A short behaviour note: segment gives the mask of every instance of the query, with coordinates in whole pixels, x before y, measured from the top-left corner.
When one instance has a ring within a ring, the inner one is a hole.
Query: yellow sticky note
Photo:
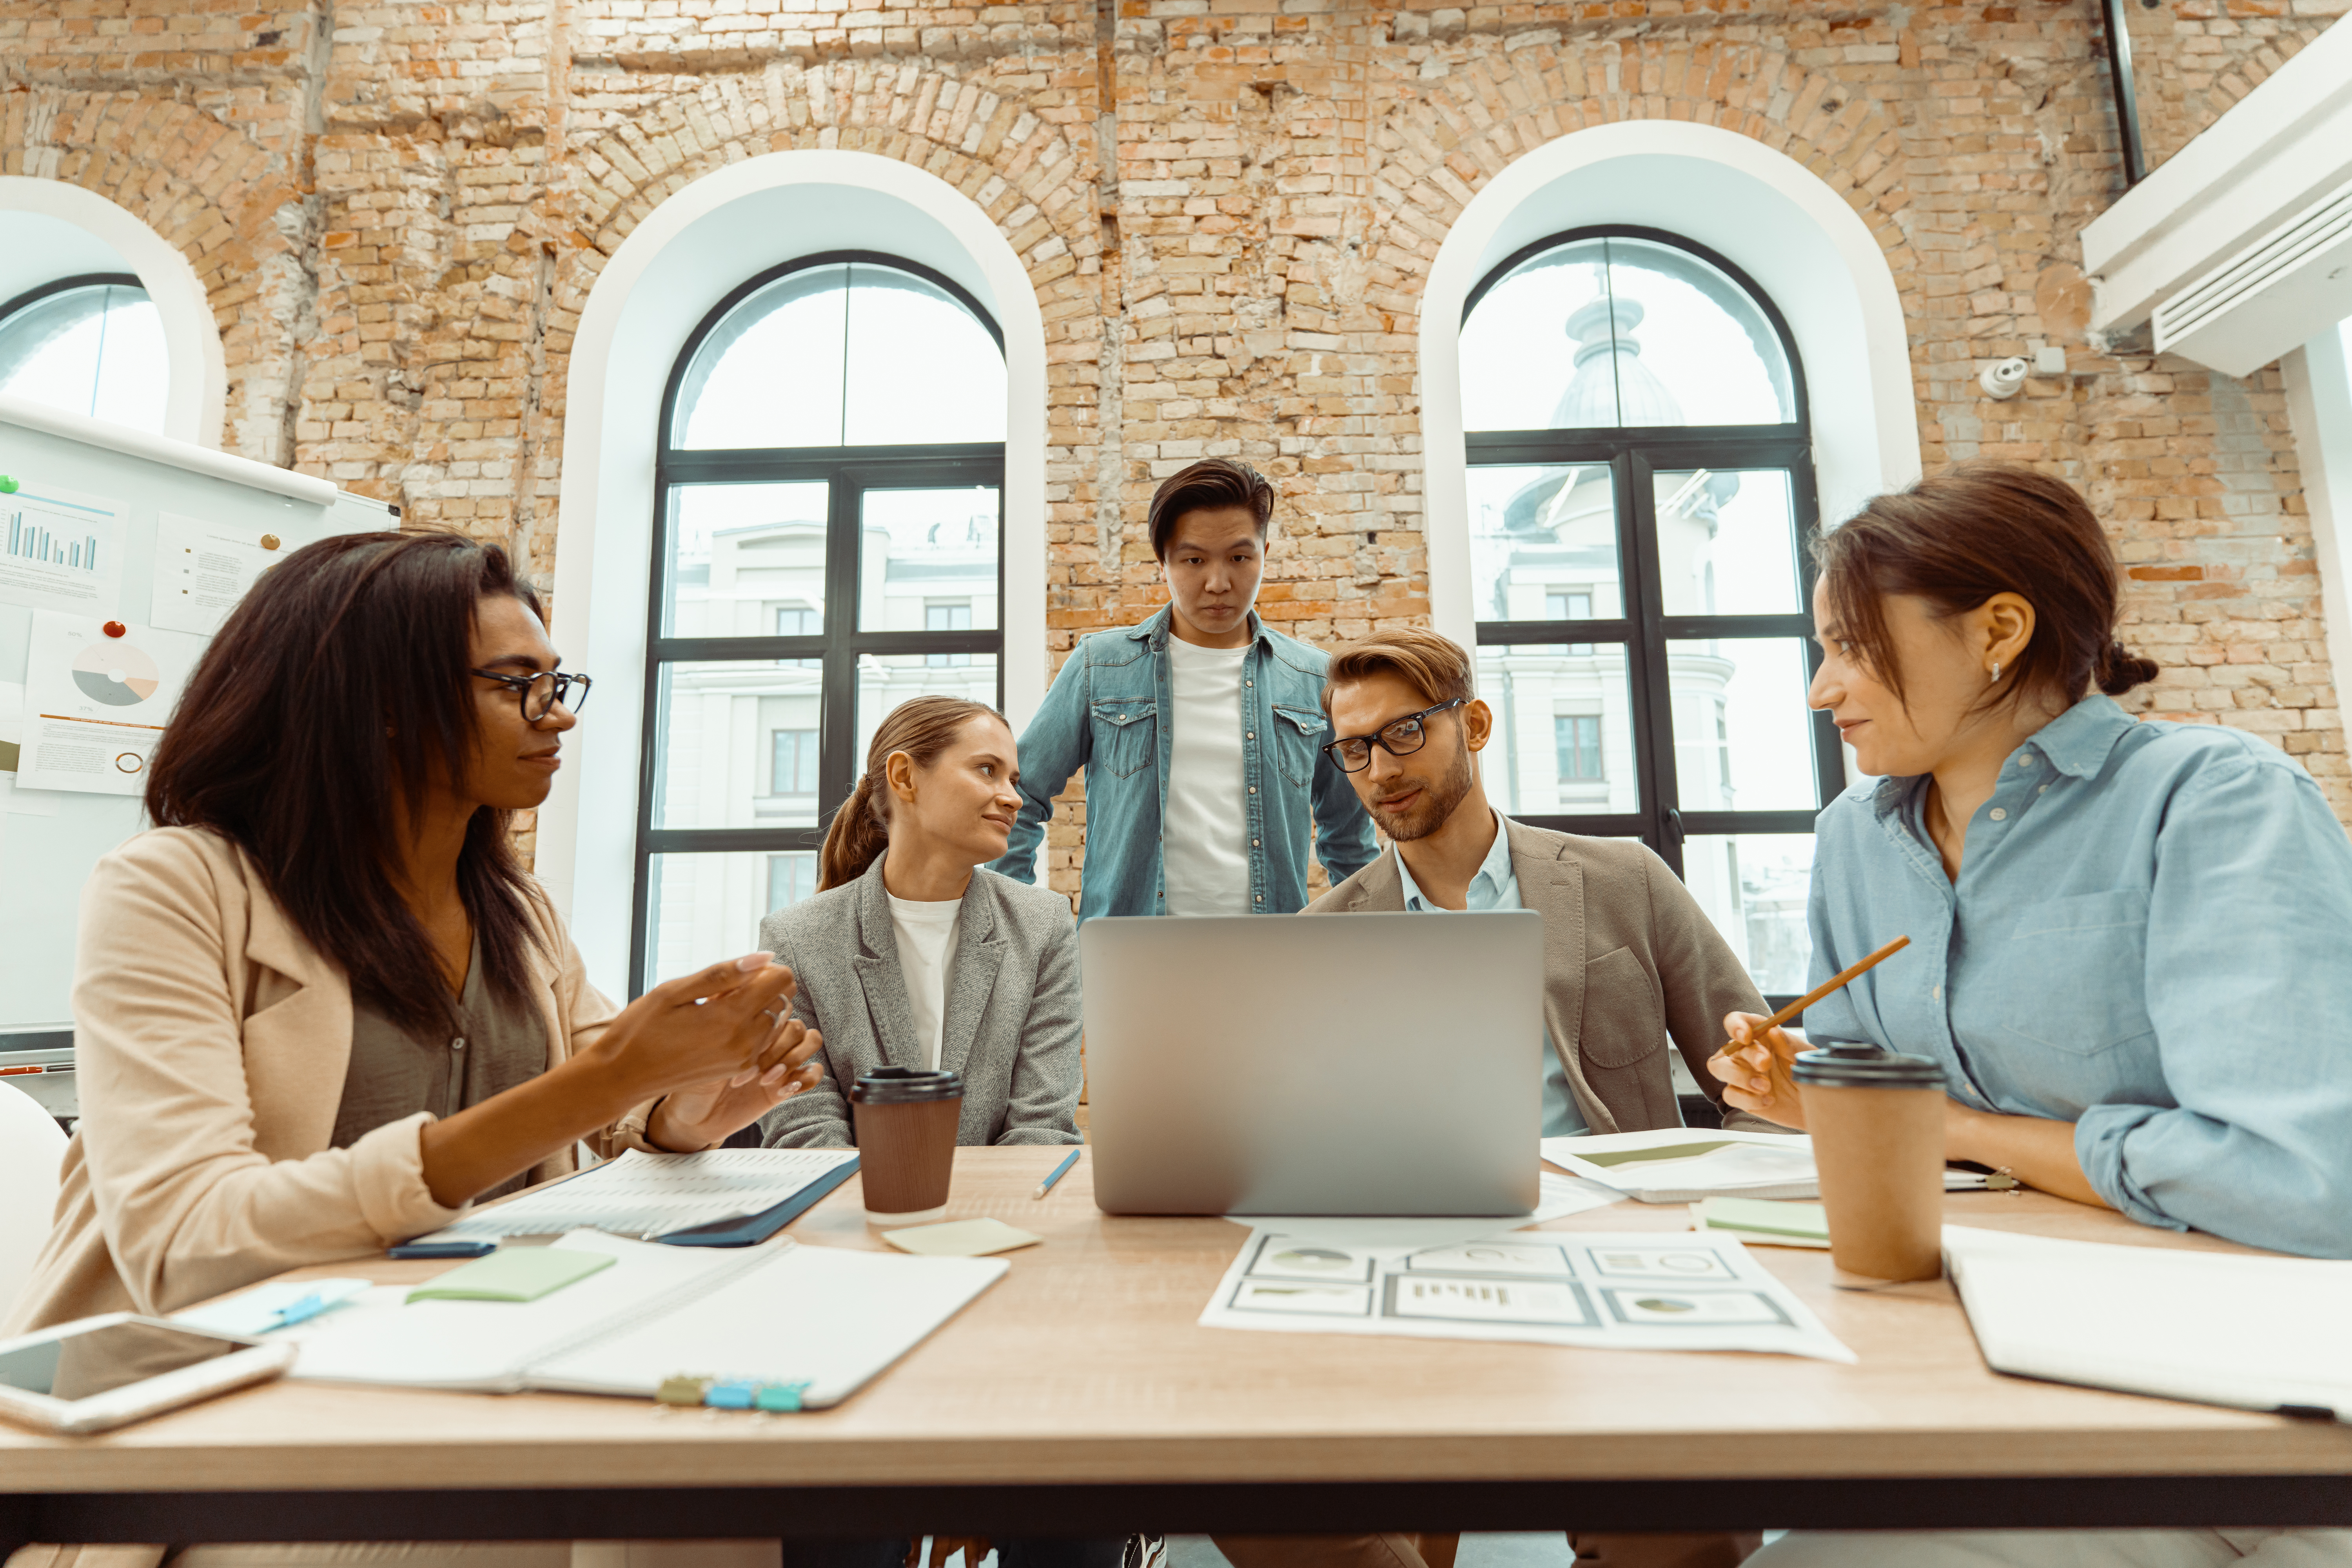
[[[929,1256],[975,1257],[1010,1250],[1039,1243],[1041,1237],[992,1217],[929,1225],[881,1233],[883,1240],[903,1251]]]

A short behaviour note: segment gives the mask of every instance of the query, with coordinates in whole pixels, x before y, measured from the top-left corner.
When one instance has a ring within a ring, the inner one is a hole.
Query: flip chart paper
[[[23,482],[16,491],[0,494],[0,602],[45,610],[110,616],[118,611],[123,548],[123,504],[116,500],[19,476]]]
[[[33,616],[17,783],[20,788],[134,796],[143,792],[148,763],[204,643],[197,637],[130,622],[120,637],[107,636],[103,616],[40,611]]]
[[[263,573],[288,556],[299,542],[274,527],[219,523],[168,511],[159,511],[150,623],[161,628],[212,636]]]

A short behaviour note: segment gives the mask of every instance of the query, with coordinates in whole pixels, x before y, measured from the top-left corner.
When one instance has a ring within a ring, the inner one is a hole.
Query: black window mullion
[[[1657,541],[1654,469],[1648,455],[1636,449],[1626,452],[1618,464],[1620,541],[1630,618],[1639,629],[1631,646],[1633,727],[1642,778],[1642,805],[1652,825],[1648,842],[1679,878],[1684,870],[1680,836],[1673,829],[1678,795],[1665,644],[1660,610],[1663,604],[1662,573]]]
[[[824,622],[826,642],[821,701],[818,829],[829,828],[834,815],[848,798],[864,762],[856,753],[856,654],[852,643],[858,613],[860,527],[863,489],[845,464],[829,473]]]
[[[628,992],[632,998],[642,994],[646,987],[654,876],[651,844],[660,760],[658,743],[663,700],[662,665],[649,658],[641,709],[640,776],[633,860],[632,915]],[[656,514],[652,531],[653,558],[649,574],[652,588],[648,615],[647,648],[656,647],[668,629],[667,623],[672,588],[669,565],[676,502],[664,465],[657,460],[656,479]],[[664,399],[663,427],[666,434],[669,424],[668,398]]]
[[[1798,539],[1799,589],[1806,611],[1805,652],[1808,683],[1817,675],[1823,655],[1813,638],[1810,612],[1819,575],[1811,551],[1805,546],[1819,521],[1819,503],[1812,464],[1808,460],[1790,464],[1793,524]],[[1825,805],[1847,786],[1842,740],[1832,715],[1825,710],[1812,712],[1819,799]]]

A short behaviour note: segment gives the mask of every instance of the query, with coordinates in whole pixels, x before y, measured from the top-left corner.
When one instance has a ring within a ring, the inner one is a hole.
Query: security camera
[[[2024,357],[2011,357],[1997,362],[1986,367],[1979,375],[1979,384],[1986,395],[1996,400],[2008,400],[2019,395],[2032,368]]]

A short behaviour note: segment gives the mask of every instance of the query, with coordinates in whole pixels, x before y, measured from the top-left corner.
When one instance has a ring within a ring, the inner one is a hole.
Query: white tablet
[[[291,1365],[298,1351],[292,1343],[268,1343],[124,1313],[111,1313],[76,1321],[0,1342],[0,1415],[57,1432],[77,1434],[105,1430],[278,1374]]]

